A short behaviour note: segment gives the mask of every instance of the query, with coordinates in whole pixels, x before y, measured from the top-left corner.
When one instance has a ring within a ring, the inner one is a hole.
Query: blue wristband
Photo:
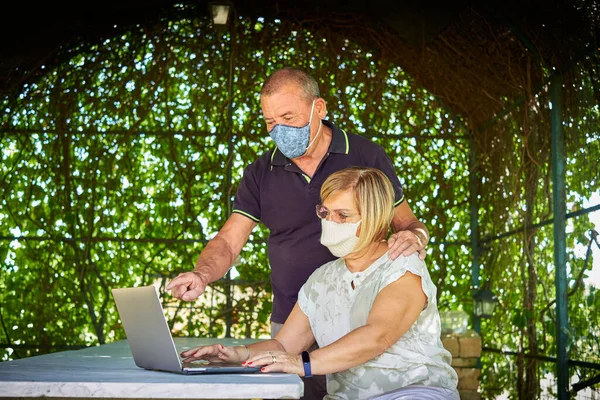
[[[306,350],[301,353],[303,365],[304,368],[305,378],[310,378],[312,377],[310,359],[309,353]]]

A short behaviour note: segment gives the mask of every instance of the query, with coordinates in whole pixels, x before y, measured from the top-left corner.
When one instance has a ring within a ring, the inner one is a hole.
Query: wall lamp
[[[233,3],[229,1],[223,0],[225,1],[214,1],[208,3],[209,9],[214,26],[226,26],[230,18],[233,13]]]
[[[474,315],[481,318],[491,318],[493,314],[495,308],[499,301],[497,297],[491,290],[485,288],[480,290],[473,296],[474,304]]]

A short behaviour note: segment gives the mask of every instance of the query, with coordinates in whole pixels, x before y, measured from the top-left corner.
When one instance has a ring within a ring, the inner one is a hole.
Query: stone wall
[[[444,346],[452,355],[452,366],[458,374],[458,388],[461,400],[480,400],[482,395],[478,392],[479,384],[479,380],[481,373],[481,369],[477,367],[477,361],[481,354],[482,345],[480,336],[474,330],[469,330],[462,334],[454,334],[442,335],[442,342]]]

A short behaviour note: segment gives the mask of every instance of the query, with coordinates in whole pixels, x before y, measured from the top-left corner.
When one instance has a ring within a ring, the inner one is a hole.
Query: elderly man
[[[233,212],[220,231],[207,245],[199,257],[193,271],[180,274],[166,286],[174,296],[190,302],[202,294],[208,284],[219,279],[225,274],[241,251],[256,223],[262,222],[270,231],[268,247],[273,293],[272,336],[278,332],[297,300],[298,291],[312,273],[320,266],[336,258],[320,243],[321,225],[314,208],[320,201],[319,196],[321,185],[330,174],[350,166],[374,167],[384,172],[393,184],[395,192],[395,206],[392,227],[394,232],[388,241],[390,258],[394,259],[401,254],[408,255],[418,251],[421,259],[425,257],[425,246],[428,241],[428,230],[417,219],[406,202],[392,163],[381,147],[362,137],[345,132],[324,119],[327,113],[325,101],[320,96],[317,82],[305,72],[297,69],[285,68],[275,72],[266,80],[261,91],[261,104],[268,131],[276,146],[246,168],[235,199]],[[306,380],[305,385],[305,398],[322,398],[326,393],[324,380]]]

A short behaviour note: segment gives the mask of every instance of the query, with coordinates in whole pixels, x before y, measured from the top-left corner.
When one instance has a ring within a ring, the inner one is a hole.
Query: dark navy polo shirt
[[[387,175],[394,187],[396,200],[395,205],[400,204],[404,199],[401,186],[392,163],[380,146],[361,136],[346,133],[327,121],[322,122],[332,129],[332,140],[328,151],[312,178],[306,175],[276,148],[264,154],[246,168],[235,198],[233,212],[243,215],[256,222],[262,222],[270,231],[268,242],[268,254],[271,270],[271,279],[274,297],[271,320],[278,323],[284,323],[296,302],[298,291],[316,269],[335,258],[326,247],[320,244],[321,224],[314,207],[320,202],[320,190],[323,183],[330,174],[350,166],[373,167],[379,169]]]

